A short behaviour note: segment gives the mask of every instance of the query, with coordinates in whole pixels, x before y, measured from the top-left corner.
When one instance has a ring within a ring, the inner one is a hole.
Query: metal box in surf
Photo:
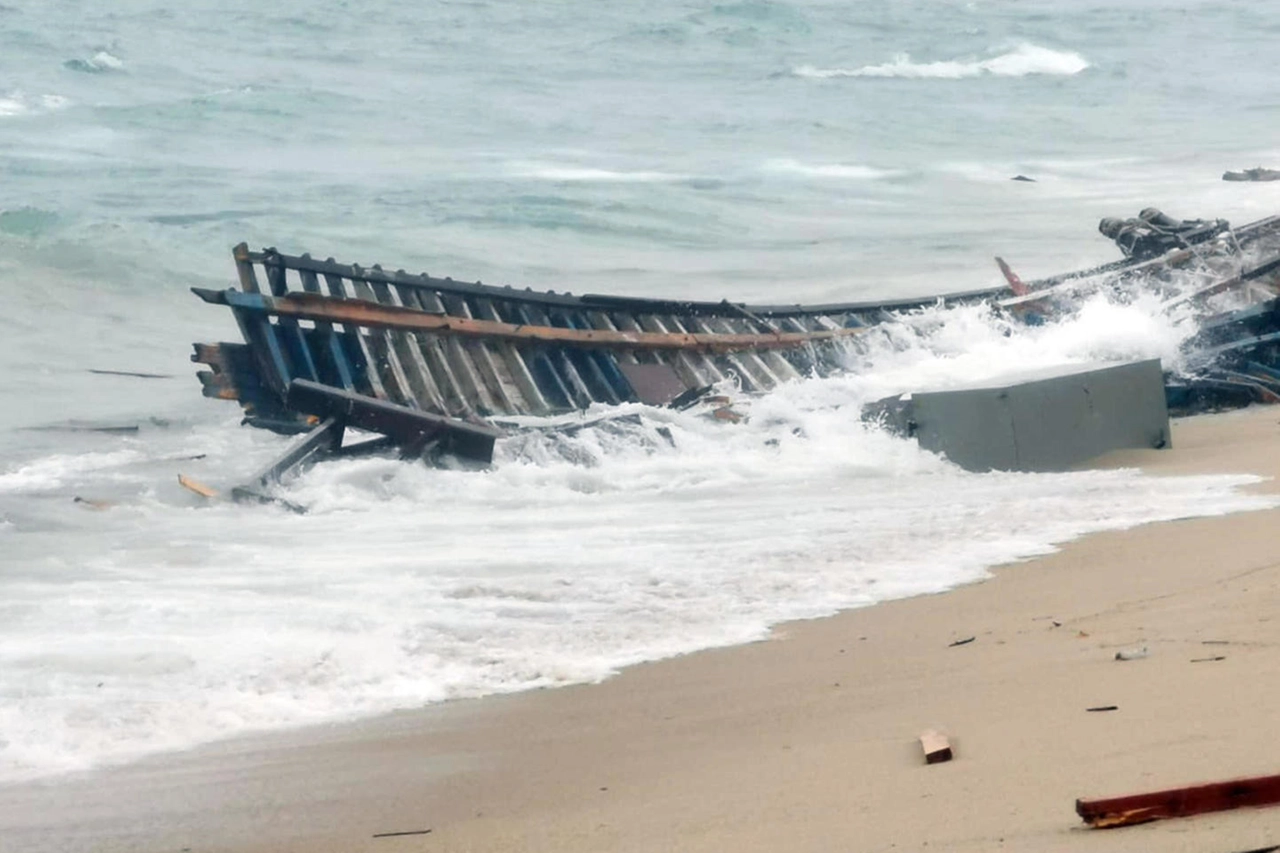
[[[940,453],[969,471],[1066,471],[1109,451],[1124,448],[1158,448],[1170,446],[1169,421],[1162,368],[1158,359],[1122,363],[1073,365],[1046,370],[1010,374],[964,387],[912,393],[870,404],[864,411],[864,418],[883,418],[888,426],[917,440],[922,448]]]

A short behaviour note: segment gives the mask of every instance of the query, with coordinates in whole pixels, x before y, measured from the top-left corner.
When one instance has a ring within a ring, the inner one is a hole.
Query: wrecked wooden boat
[[[287,397],[292,381],[299,378],[366,398],[462,421],[524,415],[540,416],[626,402],[665,405],[731,378],[745,393],[763,392],[791,379],[840,371],[846,342],[895,312],[935,303],[939,297],[810,306],[762,305],[540,292],[461,281],[282,254],[273,249],[252,253],[243,243],[233,250],[241,289],[192,289],[206,302],[230,307],[245,342],[196,344],[193,360],[211,368],[198,374],[207,396],[240,401],[249,424],[290,434],[306,427],[309,413],[290,408]],[[947,299],[972,301],[1008,291],[1005,287],[952,295]]]
[[[1258,399],[1280,402],[1280,216],[1230,230],[1222,224],[1174,232],[1175,247],[1156,257],[1133,256],[1089,270],[1023,283],[1004,262],[1005,286],[911,299],[812,305],[769,305],[533,291],[291,255],[270,248],[254,253],[243,243],[233,250],[240,288],[192,290],[205,301],[230,308],[244,341],[195,345],[193,360],[209,368],[198,373],[206,396],[239,401],[248,424],[288,434],[310,432],[299,458],[340,452],[346,426],[382,434],[381,445],[411,456],[442,452],[488,462],[500,425],[520,416],[543,416],[586,409],[594,404],[686,405],[727,379],[746,393],[760,393],[799,377],[827,376],[845,370],[858,337],[886,320],[927,305],[984,303],[1032,323],[1076,307],[1082,294],[1139,282],[1159,287],[1178,277],[1180,295],[1168,301],[1207,300],[1225,293],[1246,293],[1249,304],[1210,318],[1192,342],[1198,374],[1172,383],[1176,411]],[[257,480],[264,487],[290,466],[274,465]],[[1193,243],[1175,235],[1202,233]]]

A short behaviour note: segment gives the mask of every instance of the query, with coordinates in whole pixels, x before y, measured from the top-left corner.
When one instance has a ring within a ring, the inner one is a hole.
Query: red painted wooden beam
[[[1085,822],[1096,828],[1127,826],[1161,819],[1188,816],[1243,807],[1267,806],[1280,803],[1280,775],[1238,779],[1171,789],[1155,792],[1105,799],[1088,800],[1080,799],[1076,801],[1076,811]]]

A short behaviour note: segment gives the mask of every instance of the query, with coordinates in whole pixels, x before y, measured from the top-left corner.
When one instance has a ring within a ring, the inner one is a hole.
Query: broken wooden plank
[[[402,447],[419,441],[423,436],[440,437],[442,450],[487,463],[491,461],[494,445],[500,432],[490,426],[446,417],[375,399],[305,380],[294,380],[289,387],[286,404],[290,409],[324,418],[336,418],[345,425],[385,435]]]
[[[950,761],[953,757],[951,745],[946,735],[936,730],[931,729],[925,731],[918,737],[923,751],[926,763],[932,764]]]
[[[241,311],[322,322],[340,323],[373,329],[418,331],[468,338],[592,347],[649,350],[676,350],[692,353],[723,353],[754,349],[786,349],[860,335],[865,327],[827,329],[804,333],[748,334],[710,334],[704,333],[579,329],[498,322],[431,313],[399,306],[383,305],[369,299],[336,299],[308,292],[292,293],[283,296],[192,288],[192,292],[211,304],[225,304]]]
[[[1280,775],[1271,775],[1174,788],[1155,792],[1096,800],[1077,799],[1076,811],[1085,822],[1096,828],[1105,828],[1134,825],[1160,819],[1183,817],[1244,807],[1268,806],[1280,803]]]
[[[250,486],[266,487],[279,482],[285,474],[318,456],[332,453],[341,446],[345,425],[340,419],[330,416],[318,424],[299,440],[295,442],[280,456],[249,480]]]
[[[163,379],[174,378],[174,374],[165,374],[111,369],[89,368],[88,372],[92,374],[118,376],[149,379]]]
[[[178,474],[178,481],[181,486],[198,495],[207,499],[212,499],[218,497],[218,491],[208,486],[182,474]]]
[[[371,838],[383,838],[422,835],[431,833],[433,829],[427,828],[428,829],[417,830],[395,831],[372,834]]]

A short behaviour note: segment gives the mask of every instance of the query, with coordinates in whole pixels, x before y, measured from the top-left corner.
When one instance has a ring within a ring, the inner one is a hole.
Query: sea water
[[[175,484],[179,471],[223,486],[278,454],[285,440],[240,426],[235,405],[201,398],[188,357],[190,342],[238,339],[227,311],[202,305],[187,288],[230,286],[235,242],[539,289],[716,299],[812,302],[939,293],[999,283],[991,257],[1000,253],[1026,279],[1116,258],[1094,224],[1154,204],[1179,217],[1226,217],[1239,224],[1280,210],[1280,185],[1221,183],[1222,170],[1280,164],[1276,4],[1137,0],[1108,4],[924,0],[751,2],[318,2],[8,0],[0,9],[0,606],[0,781],[22,781],[259,730],[350,718],[455,698],[598,680],[631,663],[765,637],[771,624],[953,587],[1092,531],[1271,505],[1240,490],[1245,477],[1150,478],[1135,471],[973,475],[857,419],[861,403],[908,389],[973,381],[1014,368],[1151,356],[1175,367],[1196,318],[1162,313],[1154,296],[1094,297],[1061,323],[1023,328],[982,307],[930,308],[892,321],[852,352],[846,376],[801,381],[737,404],[748,420],[735,426],[638,404],[587,413],[598,424],[567,433],[535,430],[500,440],[493,469],[478,474],[375,459],[320,465],[283,489],[309,513],[201,502]],[[77,423],[138,427],[122,434],[75,430]],[[91,368],[165,374],[153,379],[93,374]]]

